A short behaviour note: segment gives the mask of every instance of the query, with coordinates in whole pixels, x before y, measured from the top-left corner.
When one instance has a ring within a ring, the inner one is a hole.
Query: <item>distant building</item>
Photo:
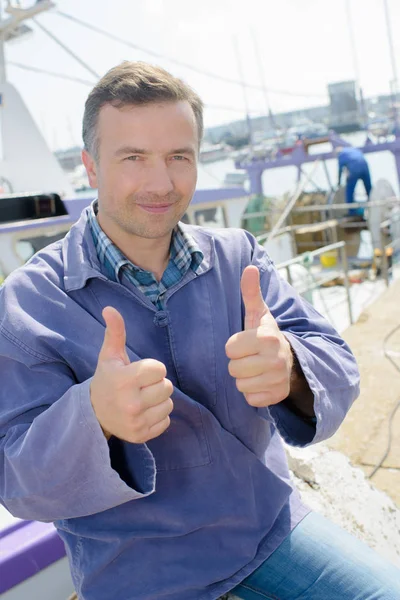
[[[329,127],[339,133],[345,133],[361,129],[361,120],[358,101],[356,94],[356,85],[355,81],[345,81],[343,82],[333,83],[328,85],[328,89],[330,100],[330,110]]]

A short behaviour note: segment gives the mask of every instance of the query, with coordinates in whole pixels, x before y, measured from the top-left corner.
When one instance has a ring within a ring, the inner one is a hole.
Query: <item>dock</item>
[[[394,331],[400,324],[400,279],[396,279],[382,294],[376,301],[363,310],[357,321],[341,334],[354,353],[359,365],[361,377],[361,394],[353,405],[339,430],[327,443],[330,447],[345,454],[355,466],[360,467],[369,477],[387,452],[387,456],[371,479],[371,483],[385,492],[400,506],[400,409],[398,405],[400,401],[400,329]],[[388,355],[398,368],[385,356],[385,348]],[[393,333],[385,345],[385,338]]]

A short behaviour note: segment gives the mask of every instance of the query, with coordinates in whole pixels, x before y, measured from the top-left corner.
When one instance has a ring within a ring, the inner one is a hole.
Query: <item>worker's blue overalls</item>
[[[362,180],[368,197],[369,198],[372,186],[368,164],[363,154],[359,149],[351,147],[347,147],[340,151],[338,160],[339,162],[339,185],[340,185],[342,173],[344,168],[348,170],[348,175],[346,185],[346,203],[350,204],[354,202],[354,193],[357,182],[360,178]],[[354,208],[349,210],[349,215],[363,215],[365,209],[359,208]]]

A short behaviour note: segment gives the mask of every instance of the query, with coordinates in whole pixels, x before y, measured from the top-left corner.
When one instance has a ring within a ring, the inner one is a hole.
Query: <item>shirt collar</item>
[[[98,202],[96,198],[91,204],[88,211],[88,221],[100,263],[104,266],[110,278],[115,281],[119,281],[120,273],[122,268],[127,265],[131,267],[133,271],[145,271],[130,261],[112,241],[101,228],[97,218],[98,206]],[[203,253],[196,242],[188,233],[183,231],[178,224],[175,228],[172,235],[170,253],[170,257],[183,276],[190,266],[195,273],[196,272],[204,257]]]
[[[67,292],[83,288],[90,278],[101,278],[105,280],[106,276],[102,273],[101,264],[98,258],[90,227],[88,214],[91,207],[87,206],[83,210],[79,219],[71,228],[62,243],[62,252],[64,268],[64,285]],[[212,235],[199,227],[179,223],[179,228],[183,234],[188,234],[204,257],[196,271],[197,277],[212,268],[214,258],[214,241]]]

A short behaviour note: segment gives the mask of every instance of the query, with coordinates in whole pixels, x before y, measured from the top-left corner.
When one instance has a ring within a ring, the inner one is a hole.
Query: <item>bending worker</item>
[[[344,168],[347,172],[346,191],[346,203],[350,204],[354,202],[354,193],[357,182],[360,178],[363,182],[368,199],[372,188],[369,167],[362,151],[357,148],[351,147],[337,148],[339,167],[338,185],[341,186],[341,180]],[[363,215],[365,209],[359,208],[354,208],[349,210],[349,215]]]

